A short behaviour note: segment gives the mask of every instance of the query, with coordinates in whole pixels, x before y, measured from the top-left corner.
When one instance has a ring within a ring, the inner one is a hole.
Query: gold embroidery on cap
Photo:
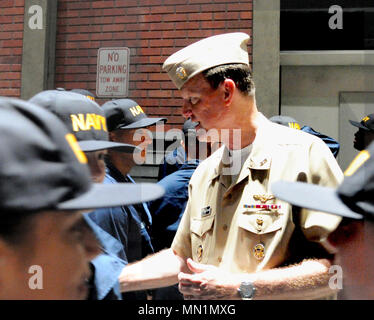
[[[345,176],[350,176],[356,172],[370,157],[370,155],[368,151],[367,150],[363,150],[357,155],[348,167],[344,173]]]
[[[102,130],[107,131],[106,120],[107,119],[103,116],[92,113],[88,113],[86,114],[71,114],[70,116],[72,123],[72,127],[73,131],[77,132],[78,131],[88,131],[92,128],[95,130]]]
[[[139,114],[144,113],[143,109],[138,105],[134,107],[132,107],[129,109],[134,117],[138,116]]]
[[[371,119],[367,116],[363,118],[362,121],[365,122]]]
[[[289,127],[295,129],[300,130],[300,125],[297,123],[289,122],[288,125],[289,123]]]
[[[182,67],[178,67],[176,70],[176,75],[177,75],[179,79],[183,80],[187,77],[187,73],[185,69]]]
[[[79,146],[78,141],[77,143],[76,137],[72,134],[66,134],[65,137],[70,146],[77,158],[80,163],[87,164],[88,161],[86,156]]]

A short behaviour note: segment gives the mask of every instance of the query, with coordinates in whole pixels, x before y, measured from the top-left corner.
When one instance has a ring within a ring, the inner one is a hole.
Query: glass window
[[[297,50],[370,50],[374,49],[374,0],[369,0],[281,0],[280,27],[280,51]]]

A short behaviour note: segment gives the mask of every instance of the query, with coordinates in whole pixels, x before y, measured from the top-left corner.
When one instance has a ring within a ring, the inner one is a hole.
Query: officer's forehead
[[[203,75],[204,74],[200,73],[187,81],[182,87],[179,91],[180,91],[183,96],[183,94],[192,93],[201,93],[206,92],[207,88],[211,88],[209,83]]]

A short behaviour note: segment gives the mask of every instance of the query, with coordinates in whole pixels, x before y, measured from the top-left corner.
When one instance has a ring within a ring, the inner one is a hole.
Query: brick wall
[[[0,0],[0,96],[20,97],[21,77],[23,34],[24,0]]]
[[[95,93],[96,87],[96,74],[97,50],[101,47],[127,47],[131,49],[130,60],[130,71],[129,98],[136,100],[145,110],[148,115],[155,116],[163,116],[168,118],[166,129],[177,126],[183,122],[180,112],[181,101],[172,83],[165,73],[161,71],[162,64],[167,57],[179,49],[201,38],[225,32],[241,31],[252,34],[252,0],[237,1],[229,0],[145,0],[88,1],[59,0],[57,27],[56,60],[56,70],[55,83],[56,87],[75,88],[85,88]],[[98,99],[100,104],[107,100]],[[252,52],[250,43],[248,52]]]

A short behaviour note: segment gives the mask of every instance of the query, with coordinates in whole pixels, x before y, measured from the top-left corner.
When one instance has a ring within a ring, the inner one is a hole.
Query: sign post
[[[128,97],[129,70],[130,50],[125,47],[120,48],[99,48],[98,53],[96,87],[96,93],[97,97]]]

